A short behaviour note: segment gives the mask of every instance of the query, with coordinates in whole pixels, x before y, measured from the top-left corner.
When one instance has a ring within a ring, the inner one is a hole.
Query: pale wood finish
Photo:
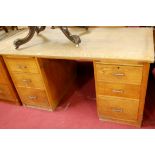
[[[26,36],[27,30],[19,33],[5,40],[0,42],[0,55],[3,55],[10,74],[14,82],[19,95],[27,106],[41,107],[54,110],[62,98],[68,90],[75,77],[75,70],[76,64],[72,61],[59,60],[62,59],[84,61],[93,61],[94,63],[95,78],[97,105],[98,114],[100,119],[104,119],[140,126],[142,122],[145,98],[149,68],[149,63],[154,62],[154,53],[153,32],[153,28],[91,28],[87,31],[84,29],[73,28],[71,30],[73,34],[79,35],[82,41],[79,47],[76,48],[62,33],[59,29],[51,30],[52,29],[47,29],[34,38],[29,42],[21,46],[19,50],[16,50],[12,42],[18,38],[22,38]],[[31,80],[33,80],[33,84],[29,88],[21,84],[19,81],[23,78],[29,77],[33,73]],[[37,102],[26,99],[24,93],[24,89],[27,96],[34,95],[39,95]],[[39,75],[42,80],[44,85],[35,83],[34,81],[39,81],[34,78],[35,75]],[[125,93],[123,94],[115,94],[110,91],[114,89],[117,90],[123,89]],[[115,113],[111,111],[111,107],[114,107]],[[17,74],[23,74],[18,76]],[[122,113],[117,111],[123,111]],[[0,79],[2,81],[1,76]]]
[[[122,97],[137,99],[139,99],[140,95],[140,85],[123,84],[117,83],[110,83],[102,82],[98,82],[97,84],[98,90],[98,94],[101,95],[115,96]]]
[[[148,79],[150,64],[146,63],[145,63],[143,69],[143,74],[142,78],[143,76],[142,81],[141,87],[140,98],[140,103],[138,115],[139,126],[141,126],[141,125],[143,118],[143,114],[145,103],[145,99],[147,87]]]
[[[103,65],[103,61],[104,60],[104,65],[108,64],[109,66],[109,64],[112,65],[116,65],[121,64],[121,66],[143,66],[144,62],[137,61],[131,60],[125,60],[113,59],[102,59],[102,60],[95,60],[96,64],[100,64]]]
[[[38,88],[43,89],[45,88],[44,85],[42,78],[40,75],[40,74],[24,73],[16,73],[12,74],[14,81],[15,85],[18,87],[34,88]]]
[[[8,73],[7,69],[1,56],[0,57],[0,100],[10,101],[8,102],[12,104],[20,105],[20,101],[14,86],[10,77]]]
[[[72,83],[75,78],[75,65],[76,67],[75,62],[71,61],[70,62],[63,60],[58,60],[40,59],[29,57],[6,56],[5,56],[3,56],[3,57],[8,68],[11,76],[13,80],[19,95],[21,99],[23,104],[27,106],[39,107],[41,108],[54,110],[55,109],[62,98],[67,92],[67,91],[71,86]],[[27,66],[25,67],[20,68],[18,66]],[[34,99],[30,99],[29,96],[33,98]]]
[[[138,117],[139,100],[130,99],[124,98],[115,97],[109,96],[111,97],[105,96],[99,96],[98,101],[98,111],[100,115],[101,116],[109,118],[125,120],[132,120],[136,121]]]
[[[60,101],[67,92],[68,90],[71,86],[76,76],[76,63],[73,61],[58,60],[42,59],[37,59],[38,61],[38,65],[39,65],[41,70],[40,70],[44,80],[46,86],[46,90],[48,93],[48,97],[50,101],[52,101],[51,105],[53,109],[55,109]]]
[[[0,99],[3,100],[11,101],[15,101],[15,97],[14,96],[10,90],[10,87],[9,86],[4,84],[0,84]]]
[[[0,58],[0,83],[4,84],[8,84],[7,76],[5,72],[4,66],[1,56]]]
[[[46,89],[44,83],[43,84],[43,79],[40,73],[40,69],[39,67],[36,59],[32,57],[22,57],[10,56],[6,56],[4,57],[3,57],[8,68],[10,74],[14,83],[20,98],[22,102],[22,104],[30,106],[35,106],[37,107],[50,109],[51,107],[49,103],[48,97],[45,90]]]
[[[134,66],[128,66],[118,65],[114,65],[108,64],[110,65],[100,64],[96,64],[97,79],[96,80],[107,82],[113,82],[122,83],[135,84],[139,84],[141,83],[142,75],[142,69],[144,68],[137,66],[138,67]]]
[[[50,109],[50,104],[49,106],[47,95],[46,97],[46,92],[43,90],[28,88],[20,88],[18,87],[17,89],[20,95],[21,100],[24,105],[29,105],[34,106],[45,107]]]
[[[12,57],[6,56],[5,59],[7,61],[7,65],[10,71],[13,72],[28,73],[39,73],[39,71],[35,61],[34,58],[20,58],[20,59],[17,57]]]
[[[37,36],[33,37],[31,41],[26,44],[22,45],[19,50],[16,50],[13,44],[14,40],[25,37],[27,34],[27,30],[19,33],[0,42],[0,55],[8,55],[27,56],[31,56],[43,58],[71,59],[74,60],[78,59],[81,60],[100,60],[105,59],[109,60],[110,59],[138,61],[141,62],[154,62],[154,53],[153,32],[153,28],[89,28],[88,32],[84,29],[78,28],[71,28],[71,33],[79,35],[82,41],[79,47],[76,48],[74,44],[69,41],[62,33],[59,29],[52,30],[47,28],[46,30],[42,32]]]
[[[109,120],[122,123],[134,125],[140,127],[142,122],[143,114],[145,99],[149,69],[149,65],[148,63],[144,63],[139,66],[134,65],[136,64],[135,63],[127,65],[127,63],[122,63],[122,61],[117,61],[117,64],[111,64],[111,61],[109,61],[109,65],[107,59],[106,61],[102,60],[99,65],[99,63],[95,61],[94,62],[95,79],[97,104],[97,109],[99,117],[102,120]],[[101,74],[100,75],[101,77],[98,76],[98,71],[100,70],[101,72],[102,68],[96,66],[104,66],[105,69],[107,65],[107,67],[108,72],[112,65],[113,66],[119,66],[124,67],[122,68],[126,70],[126,75],[131,77],[130,82],[121,80],[121,83],[118,79],[117,81],[108,80],[109,78],[105,77],[105,75]],[[106,78],[109,82],[108,81],[102,79]],[[112,90],[116,90],[113,93]],[[97,78],[101,79],[103,80],[97,80],[99,79]],[[128,74],[127,71],[127,67],[128,69]],[[132,69],[129,68],[134,68],[134,70]],[[121,90],[125,90],[126,91],[121,91]],[[136,76],[135,78],[135,74],[136,72]],[[133,84],[128,84],[131,83]],[[125,92],[124,94],[122,93]]]

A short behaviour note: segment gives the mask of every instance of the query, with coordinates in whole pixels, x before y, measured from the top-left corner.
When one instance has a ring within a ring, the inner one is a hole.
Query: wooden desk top
[[[32,40],[25,44],[21,46],[16,50],[12,42],[18,38],[24,38],[27,34],[27,30],[26,30],[0,42],[0,55],[9,55],[28,56],[32,56],[44,58],[72,59],[83,60],[95,60],[110,59],[127,60],[149,62],[154,62],[154,51],[153,32],[153,28],[89,28],[88,32],[84,29],[78,28],[72,28],[71,30],[72,34],[76,34],[79,35],[82,41],[79,47],[75,47],[75,45],[65,37],[63,33],[58,29],[51,29],[47,28],[45,31],[41,32],[38,36],[36,34],[32,39]]]

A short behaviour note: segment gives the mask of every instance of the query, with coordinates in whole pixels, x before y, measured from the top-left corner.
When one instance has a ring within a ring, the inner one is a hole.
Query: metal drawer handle
[[[32,82],[31,79],[25,79],[21,81],[28,83]]]
[[[123,112],[123,109],[119,108],[121,109],[117,108],[112,108],[112,111],[115,112],[121,112],[119,113]]]
[[[115,73],[112,75],[117,76],[125,76],[125,74],[123,73]]]
[[[112,92],[115,93],[124,93],[124,91],[120,89],[121,90],[115,89],[113,89]]]
[[[26,69],[28,67],[24,65],[25,66],[21,65],[18,65],[18,68],[21,69]]]
[[[37,99],[37,96],[29,96],[29,99]]]

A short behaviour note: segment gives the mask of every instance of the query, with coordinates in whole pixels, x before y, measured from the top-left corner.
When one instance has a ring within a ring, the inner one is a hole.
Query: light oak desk
[[[92,61],[94,65],[94,71],[96,88],[97,108],[98,114],[100,119],[120,122],[140,126],[142,122],[148,76],[150,63],[154,61],[153,28],[90,28],[87,32],[83,29],[71,29],[72,33],[78,34],[83,42],[77,47],[69,41],[65,37],[58,29],[52,30],[47,29],[43,32],[36,36],[29,42],[20,47],[17,51],[12,43],[15,39],[24,37],[27,33],[27,31],[18,34],[5,40],[0,42],[0,54],[3,58],[6,64],[8,70],[11,76],[22,103],[27,106],[39,107],[54,110],[63,96],[67,92],[73,81],[76,75],[76,60],[85,61]]]

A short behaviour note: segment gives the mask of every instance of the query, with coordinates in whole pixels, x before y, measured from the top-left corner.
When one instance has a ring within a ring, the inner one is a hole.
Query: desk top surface
[[[69,41],[59,29],[52,29],[46,28],[46,30],[42,32],[38,35],[35,35],[32,40],[25,44],[20,46],[18,50],[16,50],[12,42],[18,38],[22,38],[26,36],[28,32],[28,30],[21,32],[0,42],[0,55],[33,56],[44,58],[72,59],[83,60],[98,60],[107,59],[130,60],[135,61],[154,62],[154,51],[153,32],[153,28],[91,28],[87,31],[81,28],[74,28],[70,29],[71,33],[79,35],[81,39],[81,44],[77,47],[70,41]]]

